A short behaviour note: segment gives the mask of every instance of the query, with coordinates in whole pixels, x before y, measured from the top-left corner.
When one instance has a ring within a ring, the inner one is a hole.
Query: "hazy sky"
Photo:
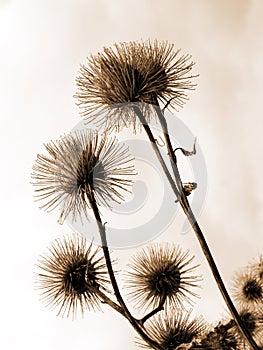
[[[0,5],[0,112],[2,128],[0,154],[2,162],[1,210],[2,218],[1,280],[0,317],[3,348],[12,349],[64,350],[109,349],[134,349],[134,334],[127,322],[108,309],[103,313],[87,313],[84,318],[74,322],[58,317],[39,302],[34,286],[33,270],[38,256],[52,240],[70,232],[70,227],[57,225],[58,212],[49,214],[38,209],[38,205],[33,200],[33,191],[30,184],[30,173],[37,153],[43,151],[43,144],[71,130],[80,120],[73,96],[75,89],[75,79],[80,65],[88,55],[116,42],[146,39],[169,40],[185,53],[191,53],[196,64],[195,72],[200,74],[196,91],[192,92],[188,104],[177,114],[197,138],[205,158],[208,177],[208,192],[200,221],[224,279],[229,287],[232,274],[262,252],[263,201],[262,176],[263,128],[262,117],[263,45],[262,41],[263,29],[262,21],[263,5],[262,0],[166,0],[100,1],[80,0],[21,0],[1,0]],[[193,234],[180,235],[183,217],[179,215],[158,240],[173,240],[192,252],[200,263],[204,278],[201,291],[201,299],[196,303],[195,314],[202,313],[210,322],[218,320],[224,314],[225,307],[212,279],[195,238]],[[120,259],[121,269],[135,250],[120,250],[113,254]]]

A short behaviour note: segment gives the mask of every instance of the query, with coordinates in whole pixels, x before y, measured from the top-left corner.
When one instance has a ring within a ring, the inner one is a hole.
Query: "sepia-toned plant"
[[[128,294],[131,300],[134,300],[139,309],[143,308],[156,307],[167,302],[172,305],[181,308],[184,301],[191,302],[191,297],[195,297],[198,295],[191,290],[199,285],[196,283],[201,280],[195,273],[196,265],[190,266],[194,257],[189,257],[189,252],[184,252],[177,246],[173,244],[163,243],[149,246],[141,251],[134,257],[129,265],[130,269],[127,275],[127,290],[130,290]]]
[[[83,236],[77,233],[55,240],[47,252],[41,255],[37,264],[36,281],[42,300],[60,315],[75,318],[78,311],[82,314],[87,310],[103,308],[105,304],[112,308],[130,323],[137,335],[139,348],[158,350],[187,350],[191,349],[230,350],[263,349],[263,260],[262,255],[233,277],[232,297],[226,288],[202,230],[192,210],[189,199],[198,186],[195,181],[183,182],[177,159],[177,151],[187,158],[196,155],[196,139],[192,152],[173,144],[165,113],[167,108],[178,109],[188,100],[187,92],[194,89],[196,85],[193,80],[198,75],[191,73],[194,63],[189,55],[180,55],[180,50],[175,50],[172,43],[147,40],[119,43],[89,57],[86,63],[80,66],[80,73],[76,80],[77,88],[76,96],[80,110],[80,115],[86,118],[87,128],[70,133],[45,145],[47,155],[38,154],[33,168],[32,179],[36,200],[43,202],[41,207],[49,211],[58,208],[60,212],[59,221],[61,225],[67,217],[74,221],[92,217],[96,222],[100,238],[100,245],[87,241]],[[173,205],[179,204],[194,233],[229,312],[228,320],[215,321],[215,325],[208,325],[201,316],[193,317],[189,305],[193,306],[197,296],[196,289],[201,281],[200,274],[196,274],[198,264],[193,264],[194,257],[173,242],[154,243],[145,247],[134,255],[123,275],[125,281],[122,292],[117,279],[108,242],[107,222],[102,219],[101,207],[111,208],[114,201],[120,204],[125,200],[125,192],[130,191],[136,172],[128,148],[118,141],[118,137],[108,135],[114,130],[120,132],[124,127],[131,127],[134,133],[138,130],[145,132],[157,160],[174,196]],[[158,143],[151,126],[152,119],[159,124],[164,144]],[[89,124],[95,121],[98,130],[91,130]],[[168,155],[169,166],[163,156],[164,152]],[[88,232],[90,223],[85,221]],[[134,312],[140,315],[135,317]]]
[[[191,315],[191,311],[186,313],[176,308],[170,309],[165,309],[162,314],[155,315],[146,325],[147,332],[160,346],[160,348],[170,350],[178,349],[179,346],[183,346],[188,349],[189,349],[192,344],[193,340],[201,336],[206,329],[207,325],[202,318],[196,318],[190,319]],[[142,342],[142,346],[145,348],[152,348]]]
[[[84,236],[77,234],[70,236],[55,240],[48,252],[40,257],[38,264],[37,285],[40,290],[42,299],[46,304],[58,309],[58,314],[69,316],[71,313],[74,318],[78,308],[83,314],[86,309],[99,308],[103,300],[101,294],[104,292],[110,293],[110,283],[104,258],[101,254],[99,247],[94,250],[92,243],[88,245]]]
[[[32,178],[34,179],[33,185],[37,187],[36,194],[37,199],[44,202],[41,208],[51,210],[59,206],[61,207],[61,211],[59,220],[61,224],[69,214],[72,213],[73,219],[84,214],[87,218],[87,208],[94,196],[97,203],[107,206],[110,206],[111,201],[117,201],[124,200],[121,192],[127,191],[132,182],[127,176],[133,174],[133,167],[130,163],[131,159],[128,154],[128,149],[123,145],[118,144],[116,139],[109,139],[105,133],[99,140],[98,132],[90,130],[83,130],[63,136],[60,140],[45,145],[48,155],[38,155],[33,170]]]
[[[167,42],[150,41],[142,42],[135,42],[120,43],[111,48],[104,48],[103,52],[96,55],[91,55],[86,65],[81,65],[80,70],[80,76],[76,79],[78,90],[75,96],[78,99],[81,110],[81,115],[86,117],[90,120],[96,120],[105,124],[106,128],[116,128],[119,130],[123,127],[127,127],[133,125],[136,130],[137,119],[136,114],[131,107],[133,104],[141,109],[148,122],[155,116],[154,108],[150,108],[156,105],[157,100],[165,104],[169,103],[174,107],[182,107],[187,99],[187,90],[193,89],[195,85],[192,82],[193,75],[189,74],[194,64],[189,55],[180,55],[180,50],[174,51],[174,45]]]
[[[258,276],[257,271],[254,271],[248,268],[243,271],[237,273],[234,279],[233,288],[233,296],[240,305],[254,307],[263,306],[263,285],[262,281]]]

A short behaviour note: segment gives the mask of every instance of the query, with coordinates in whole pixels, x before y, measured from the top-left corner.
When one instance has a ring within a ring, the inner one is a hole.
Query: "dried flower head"
[[[239,337],[236,336],[235,332],[233,332],[232,326],[232,322],[230,323],[224,324],[220,323],[210,331],[204,335],[196,348],[202,349],[221,350],[239,350],[240,348],[240,344]]]
[[[145,328],[148,335],[155,341],[159,344],[161,349],[170,350],[181,348],[189,348],[190,344],[205,331],[206,325],[202,318],[195,318],[190,320],[191,315],[191,311],[184,314],[181,310],[173,309],[171,310],[167,310],[155,316],[149,321],[147,323]],[[149,348],[151,347],[143,342],[139,343],[145,348]]]
[[[130,108],[134,103],[144,108],[145,115],[149,120],[152,116],[153,110],[148,105],[156,105],[159,101],[165,104],[169,103],[171,107],[182,107],[187,99],[186,90],[191,90],[195,86],[190,80],[195,76],[189,75],[194,63],[190,60],[191,56],[187,55],[179,56],[179,50],[174,51],[174,45],[165,41],[161,42],[156,41],[152,42],[148,40],[144,42],[135,42],[137,41],[119,43],[110,48],[104,48],[103,52],[96,55],[91,55],[88,59],[87,65],[81,65],[80,72],[80,76],[76,79],[78,90],[75,96],[79,101],[79,105],[82,109],[82,115],[94,119],[94,112],[109,110],[112,111],[106,115],[106,123],[107,127],[115,126],[119,128],[131,124],[136,125],[136,117]],[[96,113],[95,118],[99,118],[100,113]]]
[[[198,296],[190,289],[196,286],[201,277],[193,275],[193,270],[198,266],[189,266],[194,257],[189,257],[189,251],[183,253],[179,247],[173,244],[165,243],[160,244],[155,244],[144,249],[133,258],[129,266],[130,270],[127,274],[127,288],[130,292],[128,294],[131,300],[135,300],[137,307],[143,307],[156,306],[165,301],[180,307],[184,301],[192,302],[189,296]]]
[[[233,286],[233,295],[235,299],[241,306],[246,307],[251,307],[261,305],[263,304],[263,286],[262,282],[254,272],[247,268],[235,275]]]
[[[109,292],[107,286],[109,286],[107,271],[103,256],[99,255],[99,247],[94,250],[91,244],[87,245],[86,239],[82,235],[75,234],[70,237],[55,240],[51,247],[46,254],[41,256],[37,265],[39,269],[36,282],[37,286],[40,291],[42,300],[53,309],[58,308],[58,314],[75,317],[77,308],[80,308],[82,315],[85,309],[89,310],[96,307],[99,307],[100,303],[99,291]]]
[[[45,146],[50,155],[38,155],[36,162],[33,168],[34,171],[32,175],[37,194],[36,199],[45,201],[41,208],[52,210],[58,206],[62,207],[59,222],[62,223],[71,212],[74,220],[83,214],[87,217],[87,208],[91,200],[95,199],[100,205],[110,206],[110,201],[116,201],[123,200],[122,190],[127,190],[132,181],[124,177],[133,174],[133,166],[127,165],[131,160],[128,154],[128,149],[123,145],[119,145],[116,139],[109,139],[106,134],[102,134],[100,142],[98,132],[90,130],[88,131],[79,131],[65,136],[55,142],[51,142]]]
[[[244,308],[239,311],[239,313],[240,317],[244,324],[246,328],[257,342],[261,341],[262,340],[263,330],[263,310],[262,308],[258,309],[255,309],[251,311],[249,308]],[[239,343],[243,345],[245,348],[245,341],[242,334],[241,333],[234,320],[229,321],[232,325],[232,332],[239,341]]]

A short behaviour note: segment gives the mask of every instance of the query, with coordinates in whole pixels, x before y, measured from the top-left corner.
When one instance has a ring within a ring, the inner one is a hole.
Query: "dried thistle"
[[[235,321],[232,318],[230,321],[223,323],[221,322],[215,327],[206,334],[203,337],[196,347],[194,346],[190,349],[200,349],[223,350],[243,350],[247,349],[246,343],[243,336],[240,331]],[[262,335],[262,312],[255,310],[251,312],[248,308],[244,308],[239,311],[240,317],[243,323],[246,328],[257,341],[261,339]]]
[[[104,117],[107,127],[115,127],[120,128],[127,125],[136,125],[136,115],[130,107],[134,104],[139,105],[148,121],[153,117],[153,110],[149,105],[155,105],[159,101],[174,108],[178,107],[182,107],[187,99],[186,90],[191,90],[195,86],[191,81],[192,75],[189,74],[195,62],[190,61],[191,56],[187,55],[179,56],[179,50],[174,51],[174,45],[164,41],[160,43],[157,41],[152,42],[149,40],[144,42],[137,42],[135,41],[116,44],[110,48],[104,48],[103,52],[96,55],[91,55],[88,59],[87,65],[81,65],[80,72],[80,76],[76,79],[78,90],[75,96],[79,101],[79,105],[82,109],[81,114],[91,120],[95,119],[98,120],[101,116],[100,112],[109,111]],[[91,115],[96,112],[95,116]]]
[[[239,314],[246,328],[251,334],[258,343],[262,340],[263,332],[263,310],[262,308],[251,310],[247,308],[244,308],[239,311]],[[233,319],[229,322],[233,325],[232,327],[232,331],[236,338],[237,340],[238,338],[240,345],[241,343],[244,349],[245,347],[245,341],[239,329]]]
[[[106,266],[104,259],[99,253],[99,246],[95,251],[90,243],[88,247],[85,237],[77,234],[71,236],[55,240],[51,247],[46,254],[40,256],[39,261],[37,265],[39,269],[36,283],[41,295],[41,299],[52,309],[58,309],[58,314],[75,317],[77,309],[80,308],[81,314],[86,309],[98,308],[101,301],[99,295],[99,291],[111,292],[108,290],[109,282]]]
[[[260,280],[255,272],[248,268],[247,268],[236,274],[233,283],[233,296],[236,301],[243,307],[248,307],[252,308],[256,306],[263,305],[263,285],[262,280]]]
[[[191,315],[191,311],[186,313],[176,309],[169,309],[171,310],[166,310],[162,313],[154,316],[151,320],[148,321],[145,328],[148,335],[155,341],[159,344],[161,349],[172,350],[180,348],[189,349],[193,341],[197,338],[205,331],[207,326],[201,317],[190,320]],[[139,344],[145,348],[151,348],[149,345],[141,341]]]
[[[192,347],[192,349],[223,350],[239,350],[241,345],[240,344],[239,337],[236,336],[235,332],[233,332],[232,327],[232,323],[224,324],[220,323],[210,331],[203,336],[201,340],[198,344],[198,345]]]
[[[131,160],[128,154],[128,150],[124,145],[119,146],[116,139],[109,139],[106,134],[102,134],[100,142],[98,132],[90,130],[88,131],[80,131],[65,136],[55,142],[51,142],[45,146],[49,156],[43,155],[38,155],[33,170],[32,178],[34,179],[33,185],[37,187],[37,200],[45,201],[41,208],[51,210],[60,205],[61,211],[59,222],[62,223],[71,212],[74,220],[83,214],[87,217],[87,209],[89,203],[94,197],[97,203],[106,206],[110,206],[110,201],[114,201],[118,202],[123,199],[122,190],[127,191],[132,182],[124,177],[133,174],[133,166],[127,165]]]
[[[197,287],[197,283],[201,277],[193,275],[193,271],[198,266],[189,266],[194,257],[189,257],[189,251],[183,253],[179,247],[173,244],[164,243],[162,244],[155,244],[146,248],[141,251],[134,257],[129,265],[130,270],[127,274],[127,288],[129,292],[130,299],[135,301],[138,307],[142,307],[157,306],[165,300],[171,304],[179,307],[182,306],[184,301],[192,302],[190,296],[197,296],[197,294],[191,291],[191,287]]]

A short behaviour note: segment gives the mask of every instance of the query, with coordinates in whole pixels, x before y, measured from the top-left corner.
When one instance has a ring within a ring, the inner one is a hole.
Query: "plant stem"
[[[162,127],[168,153],[170,159],[176,182],[180,194],[179,199],[180,204],[186,215],[196,235],[213,274],[220,291],[234,319],[243,335],[247,341],[254,350],[260,350],[249,332],[243,323],[228,293],[216,265],[214,260],[201,229],[199,226],[190,206],[187,198],[184,192],[182,182],[177,164],[177,159],[173,149],[169,135],[168,130],[167,124],[164,116],[158,104],[156,110],[160,123]]]
[[[108,305],[114,309],[118,312],[125,317],[126,317],[122,307],[121,307],[104,294],[103,292],[99,290],[94,288],[94,292],[102,299],[102,303],[104,303]]]
[[[158,307],[153,310],[146,315],[140,320],[139,321],[142,325],[151,317],[157,313],[163,310],[164,309],[164,305],[166,298],[166,296],[164,296],[160,301]]]
[[[164,161],[157,144],[155,139],[147,122],[144,116],[139,107],[135,106],[132,107],[140,120],[147,135],[150,141],[156,155],[159,161],[168,180],[179,202],[179,200],[180,194],[170,173]]]
[[[125,303],[121,295],[114,273],[112,265],[106,237],[105,225],[102,222],[101,218],[93,192],[91,190],[91,197],[89,200],[91,207],[95,216],[99,231],[101,240],[102,247],[107,267],[110,278],[115,295],[120,305],[120,306],[114,303],[115,305],[108,303],[109,299],[104,301],[111,306],[117,311],[121,313],[123,316],[127,318],[130,323],[142,338],[146,342],[154,349],[161,350],[165,350],[156,342],[149,337],[144,331],[141,327],[141,323],[137,319],[132,316]],[[118,307],[116,310],[116,305]]]

